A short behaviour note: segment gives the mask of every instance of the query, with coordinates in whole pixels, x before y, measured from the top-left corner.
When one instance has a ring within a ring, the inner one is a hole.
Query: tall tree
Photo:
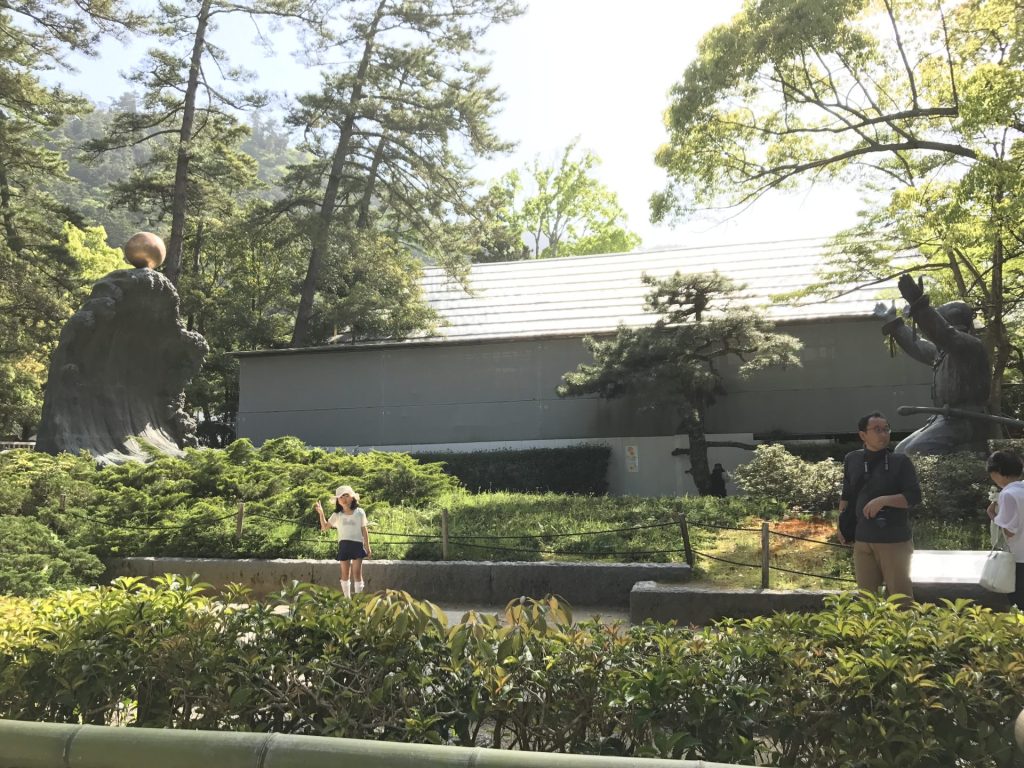
[[[521,215],[529,241],[532,245],[534,258],[626,252],[640,245],[640,237],[625,228],[626,217],[615,194],[592,175],[599,162],[598,156],[585,149],[576,158],[577,141],[573,141],[564,150],[557,166],[545,166],[536,158],[529,170],[532,192],[522,202]]]
[[[351,3],[347,29],[333,44],[352,65],[324,76],[319,92],[301,97],[288,122],[303,129],[314,162],[294,169],[287,179],[294,204],[309,208],[310,249],[291,343],[297,347],[316,340],[316,295],[323,287],[325,261],[336,229],[351,246],[362,241],[355,233],[373,230],[439,261],[450,259],[458,250],[451,247],[458,231],[447,224],[464,211],[472,183],[465,157],[484,156],[505,148],[488,125],[500,98],[496,90],[485,83],[490,70],[481,63],[480,38],[491,25],[507,21],[521,11],[513,0],[371,0]],[[366,257],[350,251],[351,258]]]
[[[645,309],[659,317],[651,326],[632,328],[620,325],[614,337],[604,340],[589,337],[584,340],[595,361],[565,374],[557,392],[561,397],[595,394],[607,399],[630,395],[655,407],[673,406],[679,417],[678,431],[688,434],[691,474],[701,496],[711,492],[705,421],[708,408],[725,392],[721,368],[730,360],[739,361],[739,374],[745,376],[770,366],[799,365],[800,342],[792,336],[775,332],[772,325],[756,309],[729,305],[739,287],[718,273],[685,275],[678,273],[663,280],[644,275],[644,283],[653,287],[645,300]]]
[[[95,155],[116,148],[137,146],[147,142],[171,140],[175,151],[174,178],[170,200],[170,227],[164,273],[176,286],[182,269],[191,164],[196,140],[202,133],[234,120],[233,112],[263,107],[267,97],[260,92],[233,93],[232,88],[251,80],[253,74],[229,64],[226,50],[213,42],[220,17],[233,14],[247,15],[256,25],[260,20],[303,19],[315,22],[319,12],[310,0],[250,0],[242,4],[226,0],[168,0],[159,4],[159,14],[151,22],[151,28],[164,47],[151,49],[143,63],[132,74],[130,79],[145,89],[140,110],[119,114],[105,138],[88,143],[87,149]],[[265,45],[267,39],[260,34],[260,39]]]
[[[837,238],[831,268],[819,290],[831,280],[877,282],[908,266],[934,271],[947,298],[959,298],[981,309],[994,362],[990,406],[999,410],[1003,375],[1013,359],[1024,372],[1024,353],[1008,332],[1008,320],[1019,313],[1024,294],[1020,257],[1024,254],[1024,192],[1022,131],[1024,127],[1024,65],[1020,37],[1023,14],[1016,0],[803,0],[795,2],[748,0],[740,14],[702,39],[698,57],[674,88],[668,117],[669,139],[656,158],[672,179],[668,188],[652,198],[652,218],[659,220],[723,200],[735,205],[748,204],[769,190],[816,182],[857,184],[872,203],[859,226]],[[893,255],[919,251],[921,263],[892,263]]]
[[[76,212],[55,198],[53,190],[67,181],[67,168],[52,134],[69,116],[90,109],[86,101],[42,82],[38,73],[48,70],[68,71],[66,56],[70,51],[92,54],[98,41],[106,34],[118,34],[139,20],[114,0],[75,2],[56,0],[46,3],[7,3],[0,7],[0,380],[12,387],[0,399],[0,431],[29,433],[37,421],[45,362],[63,322],[87,285],[89,266],[79,261],[84,252],[72,249],[64,222],[82,223]]]

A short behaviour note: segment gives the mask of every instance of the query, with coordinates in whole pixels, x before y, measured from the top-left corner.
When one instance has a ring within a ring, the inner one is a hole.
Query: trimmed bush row
[[[412,454],[414,458],[427,463],[442,463],[445,473],[457,478],[470,492],[508,491],[598,495],[607,492],[607,473],[610,450],[607,446],[578,445],[562,448],[514,450],[498,450],[460,453],[444,452]]]
[[[151,586],[125,579],[108,588],[68,592],[30,601],[11,599],[0,602],[0,717],[28,720],[292,733],[542,751],[647,756],[790,766],[1003,766],[1013,760],[1012,722],[1024,701],[1024,634],[1018,613],[1000,615],[963,603],[900,610],[893,604],[855,593],[832,599],[826,611],[723,623],[696,633],[653,624],[628,629],[572,622],[567,606],[554,599],[509,604],[505,623],[470,613],[452,627],[435,607],[394,591],[340,601],[336,592],[299,584],[266,605],[250,604],[244,593],[208,598],[197,584],[168,576]]]

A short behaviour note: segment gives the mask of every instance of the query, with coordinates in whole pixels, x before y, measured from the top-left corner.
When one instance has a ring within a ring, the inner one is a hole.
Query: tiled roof
[[[438,335],[451,340],[491,339],[549,335],[599,333],[614,330],[620,322],[633,327],[652,323],[656,316],[643,310],[644,297],[651,289],[640,281],[643,273],[664,279],[679,271],[685,274],[716,271],[744,287],[735,298],[738,303],[763,308],[766,316],[777,322],[869,315],[883,290],[894,288],[895,282],[857,289],[852,286],[837,286],[834,292],[850,291],[827,302],[811,297],[797,301],[773,302],[773,296],[803,288],[819,279],[816,272],[823,264],[823,246],[820,240],[710,247],[662,249],[618,254],[480,264],[473,265],[468,280],[469,292],[439,268],[426,268],[422,283],[428,303],[449,323],[438,328]]]

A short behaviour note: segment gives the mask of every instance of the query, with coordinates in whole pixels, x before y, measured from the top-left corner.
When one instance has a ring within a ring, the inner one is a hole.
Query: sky
[[[492,53],[492,80],[507,97],[495,124],[501,138],[518,143],[513,154],[478,164],[477,173],[484,179],[493,179],[514,168],[521,169],[538,157],[542,164],[555,164],[566,146],[578,136],[580,148],[593,152],[602,161],[594,175],[616,194],[627,215],[629,228],[642,236],[642,248],[702,246],[826,237],[854,223],[859,200],[853,190],[822,187],[769,195],[744,210],[707,212],[685,222],[654,226],[649,221],[649,196],[664,187],[667,177],[654,163],[655,151],[667,139],[662,116],[669,103],[668,91],[696,56],[699,39],[714,26],[728,21],[742,6],[739,0],[532,0],[523,16],[489,32],[484,44]],[[256,71],[262,86],[291,96],[315,88],[316,77],[294,60],[286,45],[271,56],[246,41],[254,36],[249,28],[223,28],[216,39],[222,45],[230,38],[231,60]],[[78,62],[81,73],[70,85],[97,101],[112,100],[129,88],[117,73],[129,69],[142,47],[107,43],[98,59]]]

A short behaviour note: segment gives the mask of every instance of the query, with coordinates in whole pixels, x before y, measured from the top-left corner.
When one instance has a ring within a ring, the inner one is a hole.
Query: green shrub
[[[969,530],[964,531],[963,526],[987,533],[987,519],[984,515],[989,489],[993,487],[986,471],[984,458],[970,452],[941,456],[914,456],[913,460],[922,490],[922,502],[914,511],[915,520],[930,520],[932,536],[938,541],[981,541]],[[837,510],[841,489],[843,470],[842,463],[828,459],[815,463],[810,463],[788,452],[782,444],[766,444],[757,447],[750,462],[737,468],[734,473],[737,484],[752,499],[775,500],[790,508],[819,512]]]
[[[334,591],[299,584],[261,606],[240,591],[212,599],[187,580],[169,576],[150,585],[123,579],[111,587],[58,594],[32,601],[0,600],[0,718],[304,734],[540,751],[640,756],[782,766],[967,766],[985,768],[1010,765],[1014,756],[1013,723],[1024,699],[1024,636],[1019,613],[999,614],[965,603],[900,607],[863,594],[842,594],[817,614],[780,614],[692,631],[651,623],[625,630],[592,621],[574,625],[567,606],[553,598],[510,602],[504,621],[471,613],[453,627],[435,606],[394,591],[340,600]]]
[[[926,517],[938,521],[977,521],[978,526],[987,529],[986,509],[989,489],[994,487],[985,468],[985,459],[973,453],[958,453],[942,456],[914,456],[913,460],[922,490],[922,503],[915,511],[915,517]]]
[[[65,586],[95,577],[97,557],[137,555],[162,556],[227,557],[328,556],[327,540],[316,532],[315,498],[326,502],[336,486],[345,482],[357,488],[369,513],[381,513],[395,504],[427,505],[456,488],[458,482],[443,473],[439,464],[423,464],[403,454],[373,452],[356,456],[308,449],[296,438],[279,438],[256,450],[248,440],[239,440],[224,449],[187,450],[182,458],[161,457],[147,464],[133,463],[97,468],[89,456],[51,455],[26,451],[0,453],[0,523],[10,528],[9,517],[25,517],[41,528],[20,526],[18,541],[29,535],[37,544],[31,555],[18,543],[18,567],[3,568],[3,585],[13,594],[37,594],[43,586]],[[246,504],[246,521],[241,538],[235,538],[235,520],[239,502]],[[56,553],[54,540],[63,548],[43,570],[39,558]]]
[[[52,589],[61,589],[95,581],[103,572],[104,568],[100,560],[86,550],[65,544],[58,535],[38,521],[24,517],[0,516],[0,594],[40,596]]]
[[[607,492],[607,472],[610,449],[606,446],[579,445],[560,448],[546,448],[515,450],[497,450],[461,453],[442,452],[413,454],[420,461],[443,463],[445,472],[456,478],[471,492],[506,491],[600,495]]]
[[[736,468],[733,475],[737,484],[750,498],[777,502],[788,508],[814,512],[832,511],[836,509],[841,490],[843,465],[829,458],[816,463],[810,463],[791,454],[780,444],[758,445],[750,462]]]

